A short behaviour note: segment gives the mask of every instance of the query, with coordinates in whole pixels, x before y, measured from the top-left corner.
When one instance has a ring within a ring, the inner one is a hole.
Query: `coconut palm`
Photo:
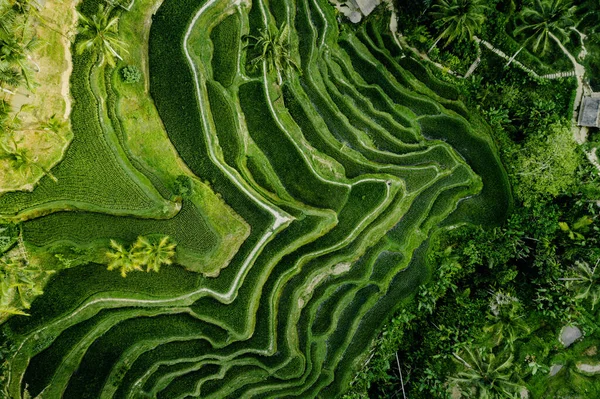
[[[16,13],[11,7],[5,7],[0,7],[0,35],[8,36],[12,36],[14,33],[14,28]]]
[[[29,297],[40,295],[42,292],[36,283],[36,278],[44,272],[38,268],[31,267],[23,258],[11,257],[6,259],[0,259],[0,312],[4,312],[16,314],[25,314],[18,309],[21,308],[30,309]],[[12,307],[13,299],[15,296],[18,298],[19,304],[17,308]]]
[[[24,80],[22,75],[20,71],[16,68],[11,66],[8,62],[4,61],[0,61],[0,90],[7,93],[12,94],[16,93],[9,89],[13,89],[21,85]]]
[[[36,37],[34,37],[27,41],[23,42],[14,37],[8,37],[4,38],[0,38],[0,61],[3,70],[11,69],[13,70],[12,75],[14,76],[14,71],[18,72],[26,82],[29,89],[33,88],[33,78],[30,76],[31,68],[28,62],[33,62],[30,56],[31,52],[38,48],[41,43]],[[39,72],[39,66],[34,63],[34,64]]]
[[[429,51],[433,49],[441,39],[446,38],[446,46],[454,40],[462,40],[466,38],[472,39],[475,34],[479,32],[485,20],[485,13],[488,7],[483,0],[440,0],[434,6],[431,14],[435,19],[435,25],[442,30],[436,39]]]
[[[577,6],[577,13],[581,16],[581,20],[578,24],[578,29],[584,30],[588,30],[591,32],[596,32],[596,33],[600,31],[600,27],[597,21],[600,21],[600,3],[596,0],[587,0]]]
[[[36,0],[12,0],[12,9],[16,11],[20,14],[28,15],[34,13],[38,10],[39,5]]]
[[[108,251],[106,255],[109,261],[107,269],[111,271],[111,270],[120,269],[122,277],[126,277],[127,273],[136,270],[142,270],[141,266],[133,256],[131,252],[125,249],[125,247],[114,240],[111,239],[110,245],[112,250]]]
[[[0,159],[8,160],[12,169],[20,173],[24,176],[28,176],[31,172],[32,167],[35,167],[39,169],[47,176],[57,184],[58,180],[55,175],[53,175],[51,171],[39,163],[37,157],[30,154],[30,151],[25,148],[21,147],[11,134],[8,138],[0,141]]]
[[[514,367],[513,366],[513,355],[505,352],[497,356],[487,348],[478,348],[474,350],[465,347],[463,356],[454,353],[455,360],[465,368],[449,379],[468,391],[474,390],[474,397],[483,399],[508,398],[512,398],[516,397],[522,388],[520,384],[513,382]]]
[[[486,339],[491,341],[495,347],[504,341],[508,346],[512,347],[516,339],[520,336],[529,333],[530,329],[523,317],[521,304],[517,298],[498,292],[493,295],[490,305],[490,312],[487,317],[490,323],[483,329],[486,334]]]
[[[588,301],[591,305],[592,311],[599,302],[600,304],[600,276],[595,273],[600,262],[600,258],[592,268],[589,263],[582,261],[575,262],[574,277],[566,278],[562,278],[561,281],[566,281],[569,288],[575,291],[575,298],[582,301]]]
[[[49,119],[41,123],[40,127],[44,130],[51,132],[55,134],[59,134],[59,133],[67,128],[68,124],[65,120],[56,116],[54,113]]]
[[[250,48],[257,51],[257,55],[249,61],[250,67],[255,68],[265,63],[268,71],[276,71],[278,84],[281,85],[283,81],[283,74],[295,70],[299,72],[300,68],[293,58],[290,49],[289,36],[290,30],[286,22],[278,29],[272,26],[267,29],[261,30],[259,36],[246,35],[242,38],[249,42],[244,48]]]
[[[84,37],[77,45],[77,52],[80,54],[89,50],[98,52],[99,62],[99,66],[105,62],[114,67],[116,63],[115,59],[123,60],[118,52],[127,52],[125,43],[119,39],[117,30],[119,18],[118,16],[110,16],[112,8],[106,8],[103,4],[99,4],[98,12],[89,18],[79,13],[80,25],[79,33]]]
[[[132,249],[135,259],[141,264],[146,266],[147,272],[152,271],[158,272],[163,264],[169,265],[173,263],[173,259],[175,255],[176,244],[171,242],[169,236],[164,236],[157,242],[152,242],[145,237],[139,236]]]
[[[554,40],[557,44],[562,45],[561,40],[568,40],[567,28],[574,25],[573,18],[574,6],[570,0],[536,0],[533,7],[527,7],[520,13],[521,25],[514,30],[515,35],[525,34],[526,38],[523,47],[532,41],[533,51],[542,54],[546,52],[550,46],[550,39]]]

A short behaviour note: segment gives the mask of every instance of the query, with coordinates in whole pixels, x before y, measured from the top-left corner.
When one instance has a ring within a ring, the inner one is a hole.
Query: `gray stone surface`
[[[580,371],[586,374],[591,375],[596,375],[600,373],[600,364],[578,364],[577,367]]]
[[[381,2],[381,0],[330,0],[330,1],[338,11],[347,17],[351,22],[356,23],[360,22],[363,16],[368,16]]]
[[[550,369],[549,374],[551,377],[557,374],[563,367],[563,365],[557,364],[553,365],[552,365]]]
[[[600,116],[600,98],[592,97],[584,97],[581,108],[579,118],[578,125],[582,126],[591,127],[600,127],[600,122],[599,120]]]
[[[357,4],[363,14],[363,15],[367,16],[368,15],[380,4],[380,0],[354,0]]]
[[[571,326],[565,326],[562,330],[560,336],[560,340],[565,348],[569,346],[574,342],[580,338],[581,338],[582,334],[581,330],[577,327]]]

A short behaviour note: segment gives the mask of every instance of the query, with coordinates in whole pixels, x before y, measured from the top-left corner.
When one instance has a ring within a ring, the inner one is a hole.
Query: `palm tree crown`
[[[141,264],[146,265],[148,273],[150,270],[158,272],[163,264],[169,265],[173,263],[173,258],[175,255],[176,244],[172,243],[169,237],[167,236],[162,237],[159,241],[154,243],[145,237],[139,236],[132,249],[135,259]]]
[[[513,354],[503,353],[496,355],[486,348],[477,348],[477,350],[472,350],[466,347],[463,354],[464,358],[454,353],[455,358],[465,369],[459,372],[456,376],[451,378],[451,381],[468,390],[475,390],[473,397],[493,399],[494,398],[512,398],[521,390],[522,386],[513,381],[514,369]]]
[[[275,70],[277,74],[278,84],[281,85],[283,81],[282,74],[293,70],[299,70],[299,67],[292,57],[289,47],[289,27],[285,22],[279,29],[272,27],[265,30],[261,30],[259,36],[245,35],[243,39],[249,42],[245,47],[258,50],[258,54],[250,60],[250,66],[254,68],[266,61],[268,71]]]
[[[80,28],[79,32],[84,38],[77,46],[77,52],[80,54],[88,50],[98,51],[101,65],[105,62],[112,66],[116,65],[115,58],[121,60],[123,58],[119,55],[119,51],[126,52],[125,43],[118,38],[117,30],[119,18],[118,16],[110,16],[111,8],[106,8],[101,4],[99,7],[98,12],[89,18],[79,13],[80,23]]]
[[[574,24],[572,19],[574,8],[571,1],[567,0],[536,0],[533,7],[528,7],[524,8],[520,15],[523,24],[514,30],[515,36],[523,33],[527,35],[526,42],[533,41],[533,48],[534,52],[544,53],[548,50],[550,39],[557,41],[561,39],[566,40],[568,36],[566,29]]]
[[[118,243],[114,240],[111,240],[110,247],[111,245],[112,250],[107,252],[106,255],[109,261],[108,266],[108,270],[120,269],[122,277],[126,277],[127,273],[136,270],[142,270],[140,265],[133,257],[130,251],[126,250],[124,246]]]
[[[31,68],[27,63],[30,58],[29,54],[40,46],[41,42],[35,37],[25,42],[13,37],[8,37],[4,38],[0,38],[0,74],[6,86],[18,86],[15,83],[25,80],[30,89],[33,85],[33,81],[30,75]]]
[[[488,8],[483,0],[440,0],[433,8],[432,16],[436,19],[435,23],[442,31],[436,40],[434,46],[441,38],[447,38],[446,45],[455,40],[459,41],[467,38],[472,39],[475,34],[479,32],[485,20],[485,13]]]

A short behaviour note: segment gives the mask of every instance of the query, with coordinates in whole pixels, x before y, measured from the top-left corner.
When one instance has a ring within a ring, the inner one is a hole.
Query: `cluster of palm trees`
[[[6,94],[14,94],[16,89],[25,83],[30,90],[35,85],[32,73],[38,67],[31,58],[31,52],[39,46],[40,42],[35,36],[30,36],[30,27],[33,20],[41,21],[38,8],[38,3],[34,0],[0,0],[0,91]]]
[[[23,145],[23,136],[19,139],[15,138],[17,133],[25,133],[33,131],[44,131],[53,134],[58,134],[67,127],[67,122],[53,114],[48,120],[38,122],[32,126],[24,126],[20,117],[21,112],[27,108],[27,105],[22,106],[17,113],[11,114],[10,105],[5,99],[0,99],[0,160],[7,160],[12,170],[20,174],[26,178],[32,173],[35,168],[39,169],[47,176],[55,182],[59,181],[51,172],[38,161],[38,157],[32,154],[30,150]]]
[[[518,397],[523,386],[516,378],[513,353],[516,340],[530,334],[531,330],[525,321],[521,303],[517,298],[504,292],[493,292],[490,302],[490,311],[487,316],[488,323],[484,329],[484,334],[478,344],[473,348],[466,347],[459,353],[453,354],[459,366],[459,370],[450,380],[466,392],[472,392],[476,397],[485,398],[507,398]]]
[[[568,39],[568,29],[575,25],[573,19],[575,8],[571,0],[535,0],[531,6],[524,7],[516,17],[517,28],[513,32],[516,37],[520,39],[523,47],[531,45],[534,52],[543,53],[550,49],[550,40],[560,43]],[[480,32],[486,19],[486,14],[490,11],[487,0],[440,0],[433,7],[432,15],[435,19],[435,24],[440,31],[431,49],[435,47],[440,40],[445,39],[445,46],[454,41],[460,41],[466,39],[471,39]]]
[[[125,246],[112,239],[110,244],[111,248],[106,254],[108,261],[108,270],[120,270],[122,277],[126,277],[127,273],[134,271],[142,271],[145,266],[147,272],[151,271],[158,272],[162,265],[168,265],[172,264],[176,253],[176,244],[172,242],[169,236],[164,236],[157,240],[152,240],[146,237],[140,236],[132,246],[127,250]]]
[[[31,304],[31,299],[42,294],[41,288],[41,283],[47,275],[54,273],[54,271],[44,270],[38,266],[31,265],[22,238],[22,233],[19,228],[13,225],[0,225],[0,316],[13,315],[29,315],[24,311],[30,308]]]
[[[47,24],[40,16],[36,0],[0,0],[0,90],[6,96],[0,99],[0,160],[7,161],[12,170],[26,178],[37,168],[56,182],[56,177],[38,161],[37,156],[23,146],[22,140],[16,140],[16,133],[25,133],[33,131],[46,131],[50,133],[58,134],[66,128],[68,122],[54,115],[45,121],[40,121],[33,126],[24,126],[19,116],[26,107],[22,107],[13,115],[6,95],[14,95],[17,88],[24,85],[32,91],[36,85],[32,72],[40,69],[31,58],[31,53],[42,43],[35,37],[28,36],[30,22],[34,19],[42,23]],[[79,14],[80,26],[79,31],[81,38],[77,45],[78,52],[93,51],[97,53],[99,65],[108,64],[114,67],[117,59],[122,59],[118,52],[126,52],[125,45],[117,36],[118,16],[111,16],[113,8],[121,4],[115,1],[107,0],[107,6],[101,3],[97,13],[89,17]]]
[[[300,69],[293,57],[290,48],[290,30],[288,25],[284,22],[281,27],[277,28],[271,25],[266,29],[261,30],[259,36],[250,35],[246,35],[242,38],[248,42],[245,48],[251,49],[256,53],[254,57],[249,60],[249,65],[251,69],[255,69],[265,64],[269,72],[276,71],[278,85],[283,84],[283,76],[292,71],[299,71]]]
[[[523,385],[516,379],[514,359],[513,355],[515,341],[531,334],[531,329],[525,320],[521,303],[516,297],[502,292],[494,292],[490,304],[490,311],[487,317],[488,323],[484,329],[484,334],[478,344],[473,348],[466,347],[460,353],[454,353],[454,357],[459,366],[459,370],[450,380],[465,391],[481,398],[505,398],[520,397],[520,391],[524,389]],[[600,258],[593,266],[583,261],[577,261],[571,271],[571,277],[561,278],[572,291],[575,299],[593,311],[600,301],[600,274],[597,269],[600,262]],[[545,366],[538,364],[533,360],[528,363],[533,375],[540,369],[549,370]]]
[[[22,310],[30,308],[29,298],[40,295],[42,293],[36,281],[43,272],[38,268],[31,267],[24,259],[15,257],[5,257],[0,260],[0,314],[4,313],[18,315],[28,315]]]
[[[31,52],[37,48],[41,42],[35,37],[28,37],[30,22],[34,19],[45,25],[49,24],[41,16],[38,9],[39,5],[38,0],[0,0],[0,91],[9,94],[15,94],[15,90],[24,84],[31,90],[35,85],[31,71],[40,69],[31,58]],[[77,46],[78,53],[90,50],[97,52],[100,64],[107,63],[114,67],[117,61],[122,59],[120,53],[126,52],[126,44],[118,38],[118,16],[112,13],[114,8],[121,5],[121,1],[115,0],[106,0],[106,4],[100,4],[97,13],[89,17],[79,14],[80,23],[79,32],[81,39]]]

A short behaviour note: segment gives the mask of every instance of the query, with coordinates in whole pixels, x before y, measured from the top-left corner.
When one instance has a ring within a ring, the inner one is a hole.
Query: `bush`
[[[554,197],[575,187],[577,183],[577,169],[581,161],[580,155],[577,151],[577,145],[573,139],[570,128],[566,123],[562,124],[557,123],[548,126],[548,130],[528,137],[519,153],[513,166],[513,174],[517,180],[515,191],[523,202],[527,205],[533,204],[542,196],[548,195]]]
[[[193,183],[190,177],[186,175],[179,175],[176,179],[174,184],[175,186],[175,190],[176,194],[184,198],[189,198],[192,193],[193,187]]]
[[[133,65],[129,65],[124,67],[121,69],[121,75],[124,82],[128,84],[138,83],[141,80],[142,74],[140,70],[137,66]]]

